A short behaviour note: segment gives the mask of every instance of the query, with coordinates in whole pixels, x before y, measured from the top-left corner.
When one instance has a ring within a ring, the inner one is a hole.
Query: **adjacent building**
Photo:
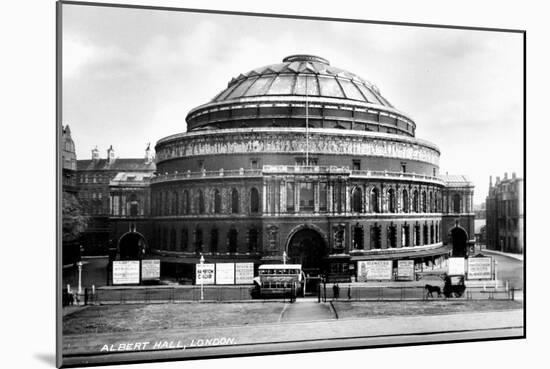
[[[503,179],[497,176],[494,185],[491,176],[490,179],[489,192],[486,201],[486,236],[487,248],[504,252],[519,253],[523,253],[524,247],[524,180],[518,177],[513,172],[510,179],[506,172]]]

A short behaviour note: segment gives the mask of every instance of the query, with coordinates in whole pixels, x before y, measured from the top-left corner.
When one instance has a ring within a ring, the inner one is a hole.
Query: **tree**
[[[74,194],[64,191],[62,199],[62,231],[63,253],[63,264],[73,263],[80,259],[80,246],[78,242],[81,234],[86,228],[88,224],[88,217],[84,215],[84,212],[82,206]]]

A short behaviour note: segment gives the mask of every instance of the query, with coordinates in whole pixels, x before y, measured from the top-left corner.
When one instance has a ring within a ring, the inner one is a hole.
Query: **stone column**
[[[319,192],[319,180],[315,180],[313,188],[314,192],[314,212],[317,213],[319,212],[319,205],[320,201]]]
[[[294,194],[294,212],[297,213],[300,211],[299,201],[300,201],[299,181],[295,176],[294,189],[295,189]]]
[[[280,183],[280,199],[279,204],[280,212],[282,213],[286,213],[286,183],[285,179],[282,179]]]
[[[262,199],[262,211],[265,215],[266,214],[269,212],[267,208],[267,183],[265,177],[263,182]]]
[[[350,186],[349,181],[346,181],[345,184],[344,189],[345,187],[345,206],[344,211],[345,213],[349,213],[350,211]]]
[[[327,211],[328,213],[332,213],[334,212],[333,203],[333,183],[330,179],[328,182],[327,180]]]

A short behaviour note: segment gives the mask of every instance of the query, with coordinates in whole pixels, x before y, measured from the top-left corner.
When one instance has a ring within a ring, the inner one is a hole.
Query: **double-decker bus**
[[[258,269],[259,273],[258,277],[254,279],[259,288],[259,293],[261,297],[278,296],[290,296],[295,297],[303,294],[304,275],[300,264],[267,264],[265,265],[260,265]]]

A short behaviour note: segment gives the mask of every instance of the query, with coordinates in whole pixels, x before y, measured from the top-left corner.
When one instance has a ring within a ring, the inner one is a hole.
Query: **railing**
[[[204,170],[199,172],[190,172],[192,171],[167,173],[158,175],[151,180],[152,183],[176,180],[196,179],[205,178],[242,177],[259,177],[263,174],[261,169],[246,169],[242,168],[237,170],[227,170],[221,169],[217,171],[208,171]]]
[[[205,178],[221,178],[226,177],[230,178],[247,177],[260,177],[264,174],[274,174],[278,173],[287,174],[329,174],[348,175],[353,178],[393,179],[426,181],[439,184],[445,184],[439,177],[437,177],[414,173],[408,173],[388,171],[354,170],[350,170],[348,166],[311,166],[296,165],[292,166],[284,165],[264,165],[262,169],[246,169],[242,168],[235,170],[224,170],[223,168],[217,171],[208,171],[192,172],[190,171],[159,174],[151,179],[152,183],[176,180],[196,179]]]

